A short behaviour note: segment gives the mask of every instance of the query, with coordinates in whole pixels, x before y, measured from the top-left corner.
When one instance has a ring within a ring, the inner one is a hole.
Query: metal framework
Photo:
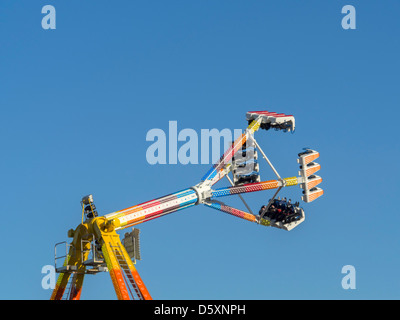
[[[74,230],[68,230],[68,236],[72,239],[71,243],[58,243],[55,247],[65,246],[66,253],[60,257],[55,253],[55,263],[61,258],[65,260],[62,266],[56,266],[56,270],[59,274],[56,286],[51,296],[52,300],[68,299],[73,300],[80,299],[83,281],[86,274],[95,274],[99,272],[109,272],[117,297],[121,300],[129,300],[133,299],[148,300],[152,298],[137,271],[134,262],[139,254],[128,253],[124,245],[138,242],[138,238],[132,240],[126,239],[122,242],[117,232],[189,207],[202,204],[206,206],[263,226],[269,226],[290,231],[304,221],[305,217],[303,209],[296,206],[296,218],[283,220],[275,217],[269,211],[276,201],[276,197],[283,188],[298,185],[304,190],[302,198],[303,202],[310,202],[323,195],[323,190],[315,186],[322,182],[322,178],[313,174],[321,168],[319,164],[313,162],[320,155],[315,150],[307,149],[299,155],[298,162],[300,166],[299,176],[282,178],[259,145],[254,137],[254,133],[261,128],[266,130],[273,129],[293,132],[295,128],[295,121],[294,116],[265,111],[250,111],[246,116],[249,124],[244,133],[238,138],[233,143],[195,186],[146,202],[98,217],[91,195],[82,199],[82,223]],[[275,174],[278,179],[235,185],[228,175],[232,168],[232,160],[246,142],[253,142]],[[263,211],[259,215],[255,215],[240,194],[267,190],[271,189],[277,190]],[[216,199],[237,194],[241,199],[249,212],[244,211],[227,205]],[[213,185],[226,176],[231,186],[213,189]],[[290,206],[290,201],[283,204]],[[128,233],[126,237],[132,235]]]

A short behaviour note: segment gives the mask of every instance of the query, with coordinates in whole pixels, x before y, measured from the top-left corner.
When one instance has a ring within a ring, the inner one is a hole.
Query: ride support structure
[[[295,132],[295,120],[293,116],[280,113],[264,111],[250,111],[245,115],[249,124],[242,135],[238,137],[196,185],[168,195],[101,216],[97,212],[91,195],[84,197],[81,202],[82,208],[82,222],[76,228],[68,230],[68,237],[73,239],[70,243],[62,242],[55,245],[55,264],[58,280],[51,296],[51,300],[80,300],[83,282],[86,275],[101,272],[109,272],[117,298],[121,300],[151,300],[152,298],[135,267],[136,260],[140,260],[138,232],[126,233],[122,242],[117,231],[131,228],[137,232],[136,225],[200,204],[250,222],[264,226],[273,227],[289,231],[301,224],[305,219],[304,211],[297,202],[293,204],[290,200],[277,198],[278,193],[284,188],[299,185],[303,190],[302,201],[307,203],[313,201],[323,195],[323,190],[317,186],[322,182],[322,178],[314,174],[322,167],[314,161],[320,156],[316,150],[307,149],[299,154],[298,162],[300,166],[299,176],[282,178],[253,136],[258,129],[268,130],[272,129],[287,132]],[[266,206],[261,207],[258,215],[254,214],[241,194],[275,189],[276,191]],[[276,179],[260,181],[258,151],[276,175]],[[233,195],[238,195],[249,212],[232,207],[216,199]],[[213,186],[225,176],[229,181],[230,186],[214,189]],[[61,247],[65,250],[65,255],[57,255]],[[58,259],[64,259],[62,266],[57,266]],[[229,176],[229,172],[234,175],[233,181]]]

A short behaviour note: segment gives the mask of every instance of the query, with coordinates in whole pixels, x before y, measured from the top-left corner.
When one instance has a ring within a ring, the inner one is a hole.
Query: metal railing
[[[54,247],[55,256],[54,260],[54,264],[56,272],[59,272],[60,268],[64,268],[67,272],[69,268],[67,267],[74,267],[68,265],[68,260],[69,262],[71,248],[75,249],[74,248],[73,245],[68,243],[65,241],[57,243],[56,243]],[[57,256],[57,247],[61,246],[61,245],[65,244],[65,254],[60,256]],[[57,267],[57,261],[60,259],[64,259],[64,262],[62,267]]]

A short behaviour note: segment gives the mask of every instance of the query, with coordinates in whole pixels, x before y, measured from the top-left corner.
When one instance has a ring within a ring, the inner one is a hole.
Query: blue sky
[[[400,29],[398,1],[206,1],[60,1],[2,0],[0,4],[0,123],[1,163],[0,179],[2,238],[2,251],[0,299],[49,299],[51,292],[41,288],[41,268],[54,262],[54,243],[67,240],[67,230],[78,225],[81,217],[80,198],[91,192],[101,215],[118,210],[195,185],[208,169],[210,165],[150,165],[146,160],[146,133],[153,128],[168,129],[168,121],[178,121],[178,129],[246,128],[245,113],[250,110],[266,110],[293,114],[296,118],[295,134],[261,130],[256,137],[282,176],[294,176],[297,172],[296,154],[306,145],[319,151],[325,195],[313,203],[303,204],[307,220],[291,232],[262,227],[201,206],[197,206],[141,225],[142,260],[136,266],[154,299],[400,299],[399,217],[397,208],[400,152],[397,125],[399,115]],[[81,299],[116,299],[108,273],[86,277]],[[342,6],[353,4],[357,11],[357,30],[345,30],[341,28]],[[49,3],[56,8],[57,30],[42,30],[42,7]],[[353,265],[356,269],[356,290],[344,290],[341,285],[343,265]],[[245,196],[255,211],[269,199],[272,191]],[[301,190],[297,187],[281,194],[299,200]],[[263,180],[274,179],[273,172],[264,165],[261,172]],[[225,202],[243,208],[239,200],[227,198]]]

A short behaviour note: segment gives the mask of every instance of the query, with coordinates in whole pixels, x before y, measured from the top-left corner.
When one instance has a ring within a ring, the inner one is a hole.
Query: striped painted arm
[[[274,189],[285,186],[293,186],[298,184],[299,182],[297,177],[283,178],[283,182],[278,180],[272,180],[261,182],[247,184],[239,186],[227,187],[220,188],[212,191],[212,197],[220,197],[238,194],[245,193]]]
[[[251,133],[252,134],[259,129],[261,121],[261,117],[251,122],[244,133],[238,138],[235,141],[222,156],[218,162],[213,165],[213,166],[205,175],[200,181],[208,181],[212,184],[214,184],[226,175],[226,171],[225,168],[230,162],[235,153],[239,150],[246,141]]]
[[[256,216],[254,216],[254,215],[238,209],[228,206],[221,202],[213,201],[205,201],[204,204],[209,207],[229,214],[242,219],[252,222],[257,222]]]
[[[198,198],[196,193],[193,189],[189,188],[154,200],[153,200],[131,207],[105,215],[106,220],[118,221],[116,224],[116,230],[124,229],[165,215],[180,210],[196,205]]]

